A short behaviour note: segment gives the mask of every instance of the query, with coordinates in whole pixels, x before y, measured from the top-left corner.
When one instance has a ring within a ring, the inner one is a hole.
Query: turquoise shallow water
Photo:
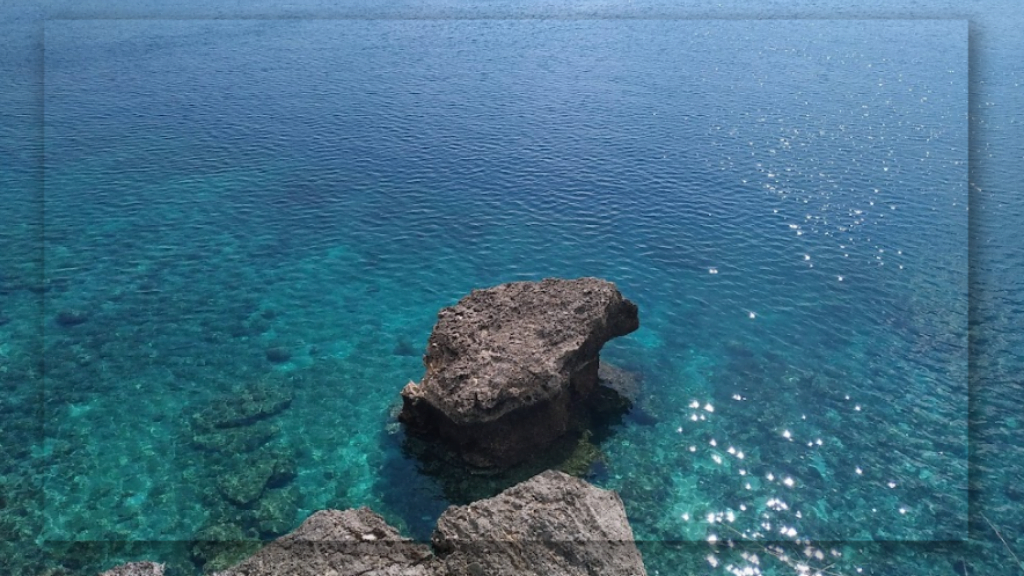
[[[236,462],[193,443],[194,415],[261,386],[291,395],[290,406],[270,418],[269,446],[286,453],[295,477],[281,488],[274,532],[292,528],[317,508],[368,505],[422,539],[449,498],[401,452],[401,434],[388,415],[404,382],[423,375],[419,356],[438,310],[475,288],[512,280],[591,275],[608,278],[640,306],[642,329],[605,347],[604,360],[643,374],[642,418],[628,418],[600,443],[608,466],[590,479],[621,494],[652,573],[686,565],[689,571],[791,573],[797,561],[763,546],[781,541],[810,566],[846,573],[916,573],[921,564],[959,574],[968,561],[913,544],[878,552],[863,541],[954,541],[968,538],[968,413],[981,408],[1004,424],[973,452],[1014,450],[1013,427],[999,403],[968,405],[967,30],[963,22],[541,21],[148,21],[49,21],[45,28],[43,290],[34,288],[34,268],[12,259],[4,270],[6,332],[32,329],[32,303],[42,296],[43,365],[32,362],[10,341],[6,378],[22,382],[4,412],[21,414],[41,399],[43,432],[22,417],[6,450],[34,469],[7,500],[38,484],[39,508],[9,504],[5,530],[53,541],[164,541],[148,549],[186,571],[190,564],[173,544],[238,514],[217,483]],[[986,516],[1012,534],[1017,494],[1008,484]],[[988,305],[991,346],[1012,347],[1001,334],[1013,307]],[[65,555],[64,566],[93,570],[98,553]],[[32,246],[32,230],[8,232],[13,246]],[[268,361],[271,347],[288,351],[287,362]],[[732,550],[716,544],[726,539],[753,540]],[[38,374],[45,374],[41,397],[30,394]],[[132,555],[115,545],[105,559]]]

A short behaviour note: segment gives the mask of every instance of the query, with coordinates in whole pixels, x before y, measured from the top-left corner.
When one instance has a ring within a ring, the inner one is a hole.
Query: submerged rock
[[[282,386],[275,386],[265,383],[258,383],[253,385],[237,388],[209,406],[191,415],[189,422],[190,437],[193,442],[205,450],[230,454],[252,451],[269,441],[278,431],[278,427],[267,420],[288,408],[292,400],[291,394],[282,390]]]
[[[300,506],[301,495],[298,487],[292,484],[285,487],[267,490],[254,506],[254,514],[258,530],[262,538],[284,535],[293,525],[296,513]]]
[[[223,498],[238,506],[248,506],[260,498],[266,489],[282,487],[292,480],[296,474],[294,458],[289,454],[281,450],[265,449],[255,453],[237,455],[229,461],[223,472],[217,477],[217,486]]]
[[[414,357],[419,355],[419,353],[410,340],[406,338],[400,338],[395,344],[392,351],[393,355],[401,356]]]
[[[640,375],[636,373],[608,363],[602,363],[600,367],[599,376],[599,383],[604,386],[613,390],[630,403],[634,403],[638,401],[640,394]]]
[[[196,414],[194,425],[199,428],[218,429],[248,425],[277,414],[289,407],[292,400],[291,395],[277,387],[262,383],[249,386],[238,387],[214,404]]]
[[[85,322],[89,319],[89,313],[80,309],[66,309],[58,312],[55,317],[55,320],[57,324],[63,327],[70,327],[79,325]]]
[[[590,395],[598,384],[599,352],[607,340],[630,333],[639,327],[636,305],[623,297],[612,283],[594,278],[582,278],[573,280],[547,279],[540,282],[515,282],[473,292],[453,306],[441,309],[424,357],[426,373],[420,384],[410,383],[402,390],[403,406],[399,419],[414,432],[443,439],[467,462],[478,467],[506,468],[525,460],[568,431],[572,407]]]
[[[164,576],[165,565],[146,561],[148,562],[130,562],[113,568],[100,574],[100,576]]]
[[[258,422],[251,425],[228,428],[202,428],[197,426],[192,428],[192,441],[198,446],[210,452],[218,452],[226,454],[235,454],[241,452],[251,452],[264,445],[280,431],[279,425],[269,422]]]
[[[560,462],[557,468],[558,470],[577,477],[585,476],[590,470],[595,463],[606,461],[606,456],[592,440],[592,434],[590,430],[585,430],[575,438],[576,442],[574,447],[567,457]]]
[[[248,534],[238,525],[234,523],[222,522],[207,525],[194,535],[190,552],[193,562],[202,567],[204,574],[217,570],[229,568],[254,554],[263,545],[252,534]]]
[[[272,363],[281,363],[286,362],[291,359],[291,351],[284,347],[278,346],[269,348],[265,351],[265,355],[268,361]]]

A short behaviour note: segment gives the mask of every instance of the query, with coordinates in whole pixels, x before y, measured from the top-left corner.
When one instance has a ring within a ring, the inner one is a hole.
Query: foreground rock
[[[587,576],[596,574],[612,576],[647,576],[619,495],[612,491],[600,489],[561,472],[546,471],[497,495],[465,506],[452,506],[441,515],[431,540],[434,548],[401,537],[398,531],[369,509],[320,511],[312,515],[295,531],[268,544],[265,548],[217,576],[373,575],[432,576]],[[160,576],[163,567],[150,563],[135,563],[117,567],[102,576]],[[143,571],[159,567],[160,573]]]
[[[615,492],[598,488],[561,472],[547,471],[494,497],[461,507],[451,507],[442,514],[432,538],[436,553],[442,559],[447,576],[533,574],[579,576],[596,574],[609,575],[646,575],[645,569],[621,500]]]
[[[411,382],[402,390],[403,408],[398,418],[416,433],[440,437],[470,464],[480,467],[507,468],[528,458],[568,431],[572,410],[591,394],[598,382],[599,352],[607,340],[633,332],[639,327],[636,305],[622,297],[614,284],[594,277],[573,280],[547,279],[540,282],[516,282],[473,292],[453,306],[441,309],[424,357],[426,373],[420,385]]]
[[[379,516],[367,508],[355,510],[328,510],[315,513],[293,532],[276,540],[254,555],[227,571],[219,572],[217,576],[257,576],[330,575],[339,576],[376,575],[429,576],[435,574],[435,560],[428,546],[403,538]]]
[[[525,574],[552,576],[582,576],[596,574],[615,576],[646,576],[645,570],[620,498],[614,491],[603,490],[560,472],[546,471],[491,498],[465,506],[452,506],[442,515],[432,536],[433,554],[430,547],[403,538],[379,516],[368,509],[317,512],[292,533],[277,540],[253,556],[217,576],[271,576],[327,574],[345,576],[361,574],[419,576],[519,576]]]

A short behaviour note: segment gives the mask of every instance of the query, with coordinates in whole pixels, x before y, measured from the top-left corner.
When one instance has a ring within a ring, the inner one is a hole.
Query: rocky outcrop
[[[582,278],[573,280],[547,279],[540,282],[515,282],[473,292],[453,306],[441,309],[423,360],[427,371],[420,384],[410,382],[402,391],[403,407],[399,417],[414,433],[441,438],[467,462],[478,467],[506,468],[526,459],[568,431],[572,408],[592,393],[598,382],[599,352],[607,340],[630,333],[639,327],[636,305],[624,298],[612,283],[594,278]]]
[[[501,493],[465,506],[451,506],[441,515],[431,540],[433,547],[407,540],[370,509],[321,511],[312,515],[295,531],[274,541],[259,551],[216,576],[374,575],[379,576],[511,576],[532,575],[555,576],[647,576],[620,498],[615,492],[598,488],[561,472],[546,471]],[[160,576],[163,567],[150,563],[132,563],[114,569],[103,576]]]
[[[218,576],[273,576],[316,575],[352,576],[361,575],[390,576],[430,576],[438,574],[430,547],[401,537],[397,531],[367,507],[356,510],[328,510],[315,513],[293,532],[276,540],[252,556],[226,571],[217,573]]]
[[[534,574],[574,576],[598,574],[620,576],[646,575],[641,556],[634,542],[621,499],[614,491],[600,489],[562,472],[547,471],[492,498],[461,506],[449,507],[440,518],[432,538],[434,549],[443,563],[445,576],[507,575]]]
[[[491,498],[465,506],[452,506],[441,515],[432,538],[433,548],[403,538],[379,516],[368,509],[317,512],[292,533],[277,540],[253,556],[217,576],[278,576],[303,574],[437,576],[518,576],[529,574],[552,576],[584,576],[593,574],[642,576],[646,573],[620,498],[612,491],[600,489],[560,472],[546,471]]]

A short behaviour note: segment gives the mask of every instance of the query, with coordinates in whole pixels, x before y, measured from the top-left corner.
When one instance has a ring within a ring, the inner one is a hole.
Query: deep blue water
[[[608,468],[594,483],[620,492],[651,573],[795,573],[797,562],[839,574],[1016,573],[1010,547],[1024,530],[1020,512],[1019,368],[1020,256],[1011,226],[1024,204],[1013,192],[1022,141],[1012,111],[1020,109],[1020,67],[1008,46],[1018,29],[991,15],[982,35],[963,20],[741,20],[663,19],[525,19],[507,7],[436,6],[436,15],[498,16],[506,19],[316,20],[317,7],[293,20],[48,20],[29,8],[16,9],[6,73],[14,79],[2,148],[12,224],[4,227],[3,300],[5,415],[4,536],[37,542],[40,549],[8,555],[12,571],[52,564],[88,572],[124,559],[154,557],[187,570],[188,556],[173,545],[237,513],[217,489],[218,474],[232,459],[197,449],[188,425],[193,415],[257,384],[293,395],[270,442],[296,462],[284,519],[292,528],[317,508],[371,506],[414,537],[425,538],[448,498],[400,449],[401,435],[389,415],[405,382],[423,375],[419,357],[438,311],[475,288],[516,280],[591,275],[610,279],[640,307],[641,330],[605,346],[604,360],[644,375],[640,407],[656,421],[628,418],[600,443]],[[161,541],[150,545],[66,548],[66,541]],[[633,15],[664,16],[664,7],[621,5]],[[615,15],[615,6],[580,7],[575,14]],[[188,11],[134,11],[124,16],[180,16]],[[269,363],[266,350],[286,348],[290,361]],[[52,9],[51,16],[111,16],[97,13]],[[792,557],[764,548],[781,541]]]

